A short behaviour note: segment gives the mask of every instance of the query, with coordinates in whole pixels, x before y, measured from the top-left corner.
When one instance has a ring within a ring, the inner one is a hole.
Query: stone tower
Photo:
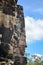
[[[10,65],[8,64],[13,65],[11,64],[16,65],[22,65],[22,64],[26,65],[27,61],[26,57],[24,57],[25,49],[26,45],[26,41],[25,30],[25,25],[24,20],[23,7],[21,5],[17,5],[17,1],[19,0],[0,0],[0,65],[3,65],[1,64],[6,65]]]

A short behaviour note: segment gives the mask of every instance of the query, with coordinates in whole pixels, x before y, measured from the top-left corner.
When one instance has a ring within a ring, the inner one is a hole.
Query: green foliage
[[[41,56],[34,55],[32,56],[30,57],[32,58],[28,57],[27,60],[27,65],[43,65],[43,56],[39,57]]]
[[[28,62],[27,65],[43,65],[43,62],[37,63],[39,62]]]
[[[28,62],[27,65],[34,65],[33,62]]]

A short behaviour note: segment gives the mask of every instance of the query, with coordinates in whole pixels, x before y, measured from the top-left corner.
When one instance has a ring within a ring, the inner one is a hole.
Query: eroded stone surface
[[[17,5],[17,0],[0,0],[0,35],[2,35],[2,37],[0,37],[1,44],[0,45],[0,57],[6,58],[11,60],[14,59],[15,61],[15,57],[18,57],[19,58],[19,62],[23,63],[25,61],[23,59],[25,50],[26,42],[25,29],[25,24],[24,20],[23,7],[21,5]],[[0,58],[3,60],[5,59]],[[16,60],[16,62],[17,62],[17,61]]]

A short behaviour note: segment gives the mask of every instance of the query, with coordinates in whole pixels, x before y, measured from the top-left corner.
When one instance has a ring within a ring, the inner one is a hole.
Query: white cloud
[[[36,20],[33,18],[28,16],[28,17],[25,18],[25,25],[26,29],[25,27],[26,31],[26,41],[29,42],[37,40],[39,40],[43,39],[43,20],[40,19]]]
[[[35,61],[36,59],[40,60],[40,58],[42,62],[43,60],[43,55],[39,54],[35,54],[33,55],[32,56],[32,61]]]
[[[40,54],[35,54],[31,56],[42,57],[42,55]]]

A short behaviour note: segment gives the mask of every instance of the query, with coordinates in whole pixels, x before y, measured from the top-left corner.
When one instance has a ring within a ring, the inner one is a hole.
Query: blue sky
[[[25,23],[26,37],[26,41],[27,45],[26,52],[29,52],[31,54],[29,55],[38,54],[43,55],[43,0],[18,0],[18,4],[22,5],[24,10]]]

